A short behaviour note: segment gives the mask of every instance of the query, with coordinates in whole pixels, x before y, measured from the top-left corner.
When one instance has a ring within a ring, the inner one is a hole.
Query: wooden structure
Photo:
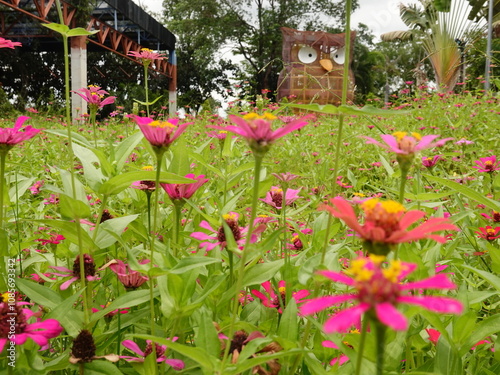
[[[344,63],[352,64],[353,49],[347,58],[344,51],[345,34],[332,34],[324,32],[301,31],[288,28],[282,28],[283,42],[283,55],[284,67],[280,74],[278,85],[278,99],[285,97],[290,97],[296,102],[302,103],[337,104],[341,102],[342,85],[344,69]],[[349,67],[348,100],[353,100],[354,76],[352,71]],[[355,33],[351,32],[351,44],[354,40]]]
[[[140,63],[137,59],[127,55],[132,51],[139,51],[143,48],[147,48],[165,53],[169,59],[153,61],[149,69],[166,77],[169,83],[170,115],[176,114],[176,88],[177,80],[176,75],[175,36],[161,24],[130,0],[98,0],[97,5],[93,10],[86,26],[87,30],[98,30],[99,32],[89,37],[71,37],[71,72],[72,90],[76,91],[80,88],[87,86],[86,49],[92,50],[97,49],[110,51],[123,57]],[[40,40],[43,50],[61,49],[61,44],[54,32],[40,25],[44,23],[59,22],[55,4],[55,0],[0,0],[0,36],[15,41],[23,42],[23,48],[28,48],[34,39]],[[64,22],[71,28],[75,27],[75,19],[76,9],[70,0],[61,0]],[[87,104],[77,95],[73,95],[72,104],[74,117],[77,108],[84,109]]]

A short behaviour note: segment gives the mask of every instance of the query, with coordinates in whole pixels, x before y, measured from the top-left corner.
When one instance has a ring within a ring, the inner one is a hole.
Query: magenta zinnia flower
[[[6,152],[16,145],[22,142],[30,139],[40,132],[40,130],[32,128],[31,126],[27,126],[23,127],[24,122],[30,118],[26,116],[20,116],[16,121],[13,128],[0,128],[0,152]]]
[[[333,206],[323,205],[322,209],[329,211],[332,215],[342,220],[362,238],[369,253],[381,255],[387,255],[388,251],[396,244],[406,242],[410,242],[426,238],[430,238],[438,242],[442,243],[446,242],[446,238],[432,233],[445,230],[458,230],[458,228],[445,218],[431,218],[427,220],[422,224],[410,230],[406,230],[418,220],[425,216],[425,212],[416,210],[408,211],[400,203],[393,201],[381,201],[375,198],[364,201],[361,205],[365,215],[365,224],[360,224],[352,207],[348,202],[341,198],[334,198],[330,200]]]
[[[475,231],[475,233],[479,235],[477,237],[485,239],[489,241],[493,241],[495,239],[500,238],[500,235],[497,235],[500,230],[500,226],[493,228],[490,226],[485,226],[487,227],[483,227],[477,228],[481,231]]]
[[[263,305],[270,308],[276,308],[280,314],[284,311],[281,309],[286,307],[286,284],[284,280],[280,280],[278,284],[278,293],[276,293],[271,284],[269,280],[261,284],[264,289],[266,293],[265,294],[255,289],[251,290],[251,292],[253,295],[261,300]],[[303,289],[292,293],[292,297],[298,304],[302,302],[302,300],[310,294],[307,290]]]
[[[66,267],[54,266],[50,266],[48,267],[63,273],[50,272],[52,275],[66,277],[70,277],[70,279],[61,284],[60,289],[65,290],[74,282],[80,279],[80,259],[79,255],[77,255],[74,262],[72,271]],[[85,277],[88,281],[92,281],[100,279],[96,273],[96,269],[94,261],[92,257],[88,254],[84,254],[84,269]]]
[[[178,184],[174,184],[162,183],[160,184],[173,202],[175,200],[190,199],[197,190],[200,187],[204,184],[209,181],[204,175],[196,176],[191,173],[186,175],[184,177],[198,181],[194,183]]]
[[[165,54],[154,52],[153,50],[146,48],[142,48],[139,52],[135,51],[131,51],[126,55],[135,57],[140,60],[143,64],[144,65],[149,65],[152,61],[157,60],[162,60],[166,58],[167,57],[163,55]]]
[[[19,42],[14,42],[10,40],[0,37],[0,48],[9,48],[13,49],[18,46],[22,46],[23,45]]]
[[[445,275],[441,274],[419,281],[402,284],[404,278],[416,269],[416,265],[399,261],[392,261],[386,268],[381,265],[381,257],[377,256],[367,258],[363,257],[353,260],[350,268],[343,272],[325,271],[317,272],[335,282],[353,287],[355,291],[350,293],[316,298],[305,302],[300,308],[301,313],[305,315],[311,315],[330,307],[351,301],[357,301],[356,305],[340,311],[326,321],[324,327],[325,333],[344,332],[358,321],[364,313],[370,312],[379,322],[396,330],[406,330],[408,326],[405,316],[396,309],[397,304],[407,304],[418,305],[428,310],[440,313],[461,314],[463,307],[460,302],[452,298],[432,296],[415,296],[407,292],[416,289],[452,289],[456,287]]]
[[[134,119],[141,130],[144,136],[148,141],[156,152],[167,149],[185,130],[191,123],[178,124],[179,120],[177,119],[169,119],[166,121],[160,121],[147,117],[134,116]]]
[[[267,112],[262,115],[254,113],[249,113],[241,117],[234,115],[229,116],[230,120],[237,125],[230,125],[225,127],[213,125],[208,125],[210,127],[231,132],[239,135],[245,138],[252,150],[256,155],[263,156],[270,148],[273,143],[278,139],[289,133],[301,128],[307,124],[308,115],[294,121],[290,122],[274,131],[271,128],[272,122],[278,118]]]
[[[145,358],[152,353],[152,341],[148,340],[146,342],[146,347],[144,351],[140,348],[138,344],[131,340],[124,340],[121,344],[131,351],[139,355],[141,357],[123,356],[119,357],[123,359],[130,362],[144,362]],[[182,370],[185,365],[183,361],[178,359],[170,359],[166,358],[165,352],[167,347],[164,345],[155,344],[157,362],[164,362],[172,367],[176,370]],[[174,342],[178,339],[175,337],[171,340]]]
[[[491,155],[493,156],[483,158],[479,158],[481,159],[474,162],[478,165],[472,167],[477,169],[481,172],[491,173],[497,170],[500,170],[500,160],[497,160],[495,155]]]
[[[283,191],[280,187],[272,186],[270,191],[268,191],[265,198],[260,200],[268,204],[277,209],[281,209],[283,205]],[[289,206],[299,198],[300,189],[296,190],[297,189],[287,189],[285,197],[285,206]]]
[[[89,85],[88,88],[83,88],[79,89],[80,92],[74,91],[73,92],[81,97],[92,107],[96,110],[105,106],[105,105],[114,103],[116,96],[111,96],[105,97],[105,95],[109,95],[109,93],[97,86]]]
[[[227,243],[224,228],[224,226],[219,227],[216,231],[207,221],[203,220],[200,224],[200,227],[214,233],[210,235],[204,232],[193,232],[190,236],[198,240],[205,241],[200,243],[199,247],[204,248],[209,251],[220,245],[221,250],[224,249]],[[245,241],[245,236],[248,231],[248,227],[240,227],[238,222],[239,218],[239,214],[234,212],[230,212],[222,216],[231,231],[235,241],[238,245],[242,246]],[[257,241],[257,235],[261,233],[265,230],[265,224],[261,224],[253,230],[251,241],[252,243]]]
[[[59,322],[54,319],[49,319],[42,321],[38,321],[34,323],[28,323],[28,320],[36,314],[29,309],[22,308],[20,303],[12,304],[5,302],[0,302],[0,354],[9,340],[16,345],[23,345],[29,337],[38,345],[42,347],[47,345],[49,339],[54,338],[60,335],[63,329]]]
[[[440,155],[436,155],[432,157],[422,157],[422,165],[427,168],[431,168],[435,166],[438,161],[443,159],[444,158]]]
[[[396,132],[391,135],[385,134],[380,136],[384,142],[383,144],[373,138],[366,136],[360,136],[367,140],[366,144],[375,144],[397,154],[408,155],[413,155],[422,150],[444,145],[448,141],[454,138],[445,138],[434,142],[440,135],[428,135],[422,136],[418,133],[413,132],[409,136],[407,132]]]

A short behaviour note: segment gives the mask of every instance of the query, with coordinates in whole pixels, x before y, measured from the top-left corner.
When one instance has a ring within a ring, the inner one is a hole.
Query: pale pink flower
[[[81,92],[71,91],[83,98],[87,102],[89,106],[93,107],[96,110],[105,106],[105,105],[114,103],[116,96],[105,96],[110,94],[107,91],[103,90],[100,87],[91,85],[86,88],[82,88],[78,90]]]
[[[169,119],[166,121],[160,121],[147,117],[133,116],[134,119],[141,130],[144,136],[148,141],[152,147],[158,150],[167,149],[186,129],[191,123],[187,123],[179,124],[179,119]]]
[[[301,313],[305,315],[311,315],[323,310],[352,300],[358,303],[353,306],[342,310],[326,320],[324,327],[325,333],[344,332],[358,321],[364,313],[370,312],[379,322],[396,330],[406,330],[408,326],[407,318],[395,308],[400,304],[418,305],[428,310],[440,313],[460,314],[464,308],[460,302],[452,298],[436,296],[416,296],[411,294],[411,290],[422,289],[453,289],[457,287],[443,273],[420,281],[410,282],[403,285],[402,280],[416,269],[416,265],[399,261],[392,261],[387,267],[383,267],[379,256],[357,258],[351,262],[351,267],[343,272],[325,271],[317,272],[335,282],[344,284],[354,288],[353,292],[349,293],[315,298],[305,302],[300,308]]]
[[[13,128],[0,128],[0,152],[8,151],[9,150],[16,145],[22,142],[30,139],[40,132],[40,130],[27,126],[23,127],[24,122],[30,118],[26,116],[20,116],[16,121]]]
[[[267,192],[265,198],[260,200],[268,204],[277,209],[281,209],[283,205],[283,191],[280,187],[272,186],[270,191]],[[285,196],[285,206],[289,206],[298,199],[300,198],[299,193],[301,189],[287,189]]]
[[[153,50],[146,48],[142,48],[139,52],[137,51],[131,51],[126,55],[135,57],[141,61],[143,65],[149,65],[152,61],[157,60],[162,60],[166,58],[166,56],[162,53],[158,53],[153,51]]]
[[[412,155],[422,150],[442,146],[448,141],[454,138],[446,138],[436,141],[435,141],[440,135],[428,135],[422,136],[418,133],[396,132],[391,135],[385,134],[380,136],[384,142],[383,144],[373,138],[365,136],[360,137],[367,140],[366,144],[374,144],[397,154],[408,155]]]

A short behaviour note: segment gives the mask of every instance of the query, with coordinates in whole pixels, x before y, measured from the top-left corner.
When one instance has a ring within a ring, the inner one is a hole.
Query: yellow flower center
[[[4,292],[6,293],[0,294],[0,302],[4,302],[3,303],[7,302],[10,296],[10,293],[8,292]]]
[[[279,287],[278,290],[280,294],[285,294],[286,292],[286,287]]]
[[[225,221],[236,221],[237,219],[237,215],[234,213],[227,213],[229,214],[225,214],[222,216]]]
[[[262,115],[260,115],[254,112],[252,112],[243,116],[244,119],[249,120],[263,119],[272,121],[273,120],[277,119],[277,117],[272,114],[268,112],[266,112]]]
[[[227,134],[228,132],[224,130],[220,130],[219,133],[220,134]]]
[[[299,236],[297,235],[296,235],[292,237],[291,241],[292,243],[298,240],[299,240]]]
[[[276,194],[282,193],[283,190],[280,188],[272,188],[271,191]]]
[[[486,229],[487,234],[490,235],[495,235],[495,230],[491,228],[487,228],[489,229]]]
[[[489,160],[484,163],[486,165],[492,165],[493,163],[493,162]]]
[[[349,275],[353,276],[354,280],[360,282],[367,281],[371,280],[371,279],[374,274],[373,270],[370,270],[365,267],[368,262],[368,258],[360,258],[351,261],[350,268],[344,271]]]
[[[366,195],[362,193],[353,193],[354,196],[361,197],[365,197]]]
[[[153,50],[148,48],[142,48],[141,51],[148,52],[153,52]]]
[[[177,127],[173,124],[167,121],[161,121],[155,120],[150,123],[149,126],[154,127],[165,128],[169,128],[173,129]]]
[[[154,167],[150,165],[146,166],[143,166],[141,169],[144,171],[153,171],[154,169]]]
[[[401,263],[402,262],[398,260],[396,261],[391,261],[390,266],[385,269],[382,270],[384,277],[388,280],[393,283],[397,283],[398,281],[398,277],[399,277],[401,273],[403,268]]]

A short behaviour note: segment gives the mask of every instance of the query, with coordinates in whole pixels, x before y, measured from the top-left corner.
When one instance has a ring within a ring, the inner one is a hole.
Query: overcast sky
[[[403,30],[407,29],[400,19],[399,14],[398,4],[402,2],[405,4],[419,2],[414,0],[359,0],[360,7],[353,14],[351,20],[352,28],[355,28],[359,22],[366,24],[373,32],[376,37],[385,32],[399,30]],[[132,0],[137,4],[145,6],[149,9],[156,12],[161,12],[163,0]]]

